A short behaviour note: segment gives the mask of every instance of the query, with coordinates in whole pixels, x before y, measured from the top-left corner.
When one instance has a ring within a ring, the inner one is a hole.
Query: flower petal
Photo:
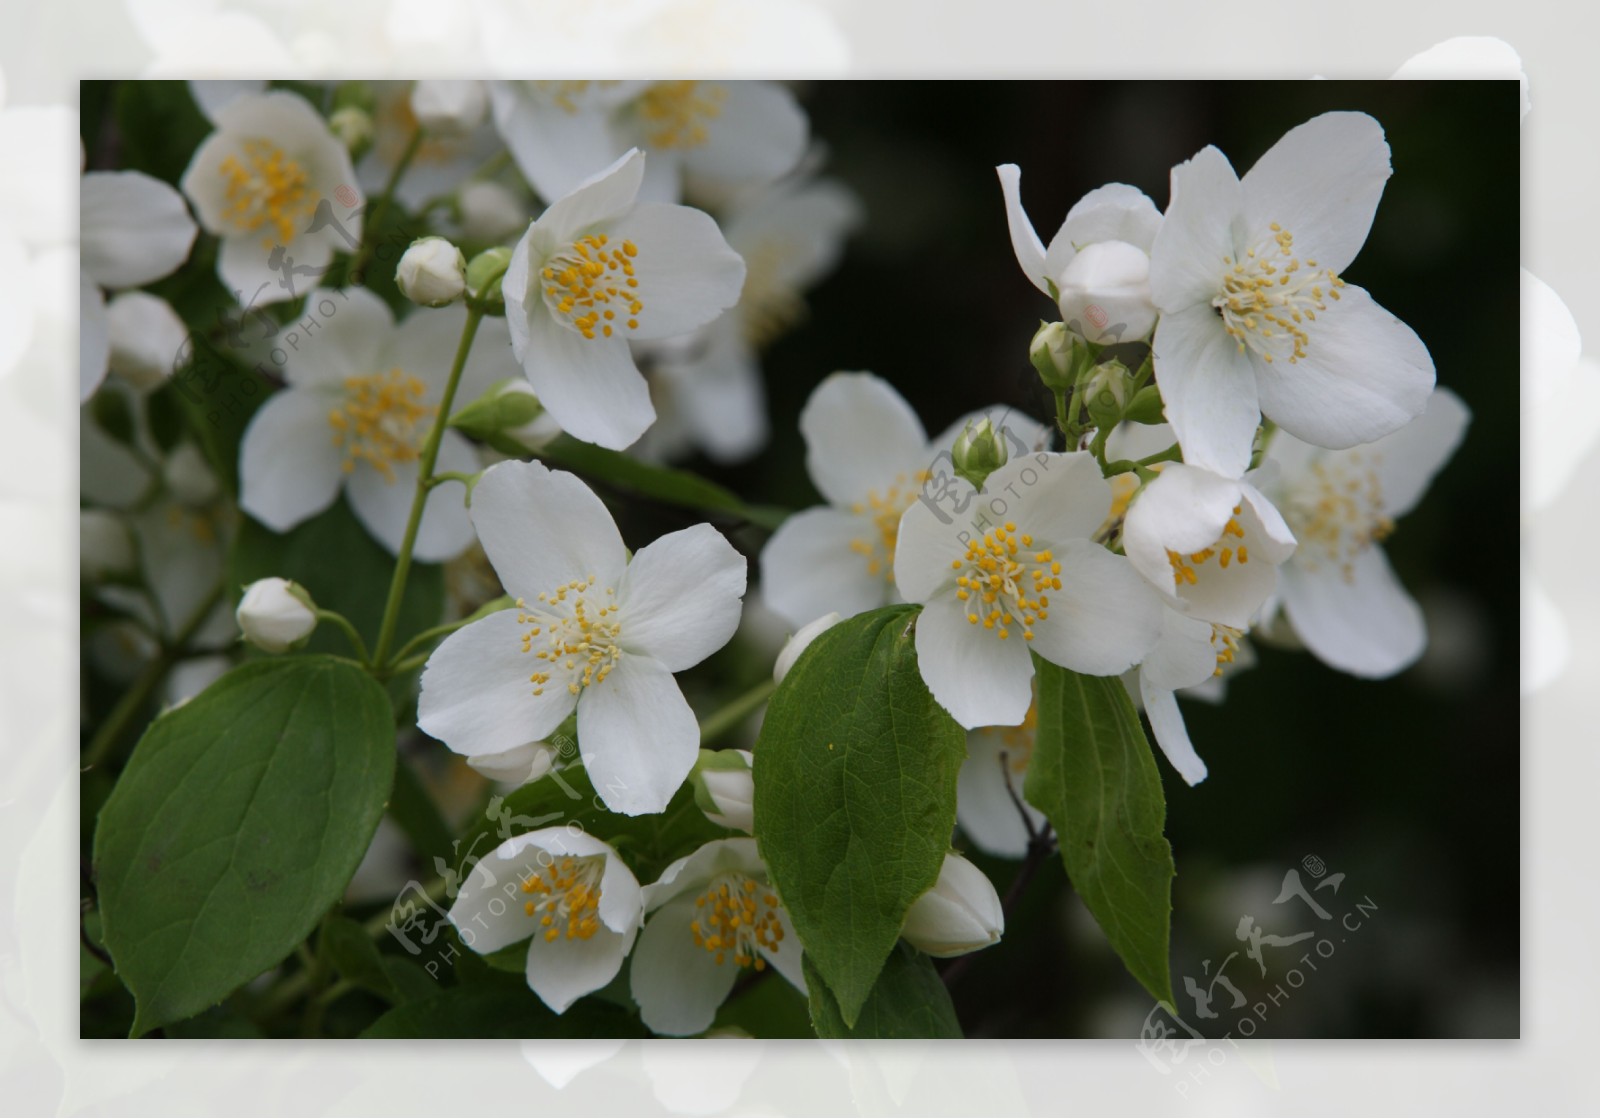
[[[393,554],[400,553],[414,495],[419,462],[391,464],[392,476],[386,476],[365,462],[347,476],[347,489],[352,509],[371,534]],[[428,493],[412,554],[418,562],[436,563],[455,558],[471,545],[475,537],[463,490],[456,483],[448,482],[435,487]],[[476,474],[481,466],[476,450],[457,432],[448,430],[443,433],[436,472]]]
[[[448,915],[466,945],[481,954],[492,953],[531,936],[539,928],[537,918],[527,915],[520,901],[507,897],[503,889],[506,879],[518,880],[537,868],[536,857],[542,849],[536,832],[512,837],[478,860],[461,883]]]
[[[1112,503],[1112,485],[1103,475],[1094,457],[1086,452],[1052,453],[1039,452],[1012,459],[988,477],[978,499],[984,520],[975,520],[973,528],[985,527],[984,519],[992,524],[1017,523],[1019,532],[1031,535],[1040,549],[1090,538],[1105,521]]]
[[[729,312],[715,322],[706,332],[704,352],[696,359],[679,363],[668,357],[657,365],[657,371],[676,393],[681,405],[682,419],[708,457],[719,463],[735,463],[749,458],[765,446],[769,433],[765,390],[759,362],[742,335],[737,315]]]
[[[366,288],[319,289],[308,294],[305,315],[308,322],[315,310],[320,327],[291,342],[286,332],[277,342],[288,355],[283,365],[285,378],[293,385],[325,385],[342,387],[347,378],[383,372],[391,366],[383,360],[394,352],[395,320],[390,310],[381,298]]]
[[[187,259],[198,230],[180,194],[165,183],[137,171],[95,172],[84,175],[80,187],[80,236],[82,268],[100,285],[114,289],[143,285],[171,273]]]
[[[1163,314],[1156,329],[1153,346],[1156,375],[1161,391],[1165,415],[1182,449],[1185,462],[1233,478],[1241,477],[1249,465],[1259,414],[1256,389],[1260,365],[1241,353],[1209,305],[1197,305],[1185,310]]]
[[[1082,197],[1069,211],[1057,237],[1066,239],[1077,248],[1102,241],[1122,241],[1149,252],[1162,223],[1162,216],[1148,196],[1136,188],[1125,184],[1113,183],[1095,189]]]
[[[1004,759],[1006,729],[982,728],[968,734],[968,754],[958,774],[957,821],[972,843],[987,853],[1006,858],[1022,858],[1028,845],[1028,833],[1018,809],[1025,774],[1011,768],[1018,759],[1009,751]],[[1044,815],[1024,802],[1023,807],[1037,829],[1046,822]]]
[[[915,645],[920,672],[934,699],[961,725],[969,729],[984,726],[1021,724],[1032,702],[1033,666],[1025,640],[999,640],[995,632],[969,622],[964,606],[951,595],[943,595],[926,604],[916,622]]]
[[[79,374],[80,378],[80,401],[87,401],[104,380],[108,369],[110,348],[109,325],[105,301],[102,293],[86,272],[80,272]],[[25,314],[16,317],[29,320],[28,325],[31,330],[31,315]]]
[[[578,734],[585,767],[599,796],[610,810],[629,816],[662,812],[688,775],[698,755],[699,726],[675,679],[662,664],[646,656],[624,654],[604,680],[585,688],[578,704]]]
[[[1199,684],[1213,677],[1217,666],[1216,651],[1212,643],[1212,623],[1185,615],[1169,607],[1163,611],[1161,636],[1140,667],[1141,680],[1160,690],[1170,691]]]
[[[743,183],[770,182],[792,171],[805,151],[809,132],[808,119],[789,90],[774,81],[747,81],[700,83],[695,94],[720,98],[720,111],[706,125],[706,142],[685,151],[685,168],[692,176],[711,179],[719,186]]]
[[[919,499],[907,508],[900,521],[895,552],[895,586],[907,601],[925,603],[953,587],[967,556],[966,540],[973,535],[973,521],[981,500],[964,480],[956,479],[957,497],[948,509]],[[869,521],[857,519],[865,528],[871,526]]]
[[[835,373],[828,376],[812,393],[800,415],[800,428],[807,445],[807,470],[818,489],[832,505],[847,507],[867,500],[875,490],[881,497],[890,486],[916,486],[915,473],[928,468],[926,433],[914,411],[889,384],[871,373]]]
[[[1153,301],[1164,315],[1201,304],[1210,315],[1209,304],[1219,291],[1226,258],[1236,254],[1231,224],[1243,205],[1243,191],[1230,163],[1218,149],[1208,146],[1189,160],[1174,167],[1171,173],[1171,200],[1150,251],[1150,284]]]
[[[550,244],[557,246],[568,243],[599,225],[613,221],[627,214],[635,203],[644,174],[646,155],[637,149],[631,149],[600,170],[591,174],[554,201],[534,224],[533,229],[550,238]]]
[[[1050,592],[1049,613],[1034,624],[1033,650],[1050,662],[1087,675],[1114,675],[1140,662],[1154,646],[1162,630],[1161,602],[1128,560],[1087,541],[1065,542],[1055,550],[1062,567],[1061,589]]]
[[[610,513],[591,489],[570,473],[550,470],[540,463],[505,462],[486,470],[472,493],[472,519],[486,553],[509,593],[531,600],[569,582],[594,575],[602,587],[615,587],[626,567],[626,549]]]
[[[1350,284],[1340,289],[1342,298],[1318,316],[1303,358],[1293,365],[1282,362],[1266,363],[1251,353],[1262,414],[1299,438],[1322,447],[1338,449],[1371,442],[1401,427],[1422,412],[1435,385],[1433,359],[1416,334],[1359,288]]]
[[[1470,411],[1457,395],[1447,388],[1441,387],[1435,389],[1422,413],[1407,425],[1363,448],[1379,480],[1384,513],[1391,518],[1403,516],[1419,502],[1435,476],[1459,447],[1471,418]]]
[[[1302,641],[1324,663],[1357,677],[1376,678],[1391,676],[1412,664],[1427,646],[1426,628],[1421,610],[1397,579],[1381,547],[1372,546],[1355,556],[1347,576],[1339,566],[1323,564],[1313,571],[1298,563],[1290,563],[1281,571],[1284,610]]]
[[[645,1025],[658,1035],[685,1036],[700,1033],[709,1028],[742,969],[727,962],[718,965],[716,955],[695,943],[691,929],[699,913],[692,898],[685,897],[669,902],[648,919],[638,940],[630,970],[630,989]]]
[[[1157,743],[1169,762],[1189,786],[1193,786],[1204,780],[1209,770],[1193,748],[1174,692],[1154,687],[1141,672],[1140,683],[1141,697]]]
[[[690,668],[726,644],[738,627],[747,579],[747,561],[721,533],[707,524],[700,524],[658,538],[635,554],[624,575],[617,597],[622,625],[621,646],[628,652],[651,656],[671,673]]]
[[[218,251],[217,266],[218,277],[242,306],[252,308],[295,299],[317,284],[332,258],[332,249],[324,243],[298,238],[291,245],[286,261],[293,264],[296,271],[287,275],[269,263],[274,246],[269,249],[258,234],[223,237]]]
[[[1265,236],[1274,221],[1294,236],[1296,252],[1316,259],[1319,267],[1338,272],[1346,268],[1365,242],[1387,178],[1391,175],[1390,154],[1381,125],[1368,114],[1356,112],[1326,112],[1290,130],[1259,159],[1242,180],[1243,212],[1250,242]]]
[[[498,81],[487,83],[495,123],[519,169],[543,199],[553,202],[572,192],[594,169],[615,165],[620,146],[605,112],[585,105],[573,113],[516,88],[516,83]],[[633,200],[630,194],[624,206]],[[637,179],[632,186],[637,193]]]
[[[658,203],[642,203],[607,226],[613,243],[632,243],[638,250],[631,262],[639,283],[635,293],[643,307],[637,316],[638,328],[627,332],[629,340],[646,341],[681,335],[707,324],[738,301],[747,271],[743,258],[729,247],[715,221],[706,213],[689,207]]]
[[[1014,164],[1004,164],[996,168],[1002,188],[1012,248],[1018,263],[1027,278],[1040,291],[1047,294],[1045,248],[1024,209],[1020,197],[1020,168]]]
[[[621,337],[585,339],[578,331],[557,323],[541,306],[528,316],[529,337],[522,360],[525,373],[543,405],[566,432],[576,438],[613,450],[622,450],[637,440],[656,418],[647,385],[635,364],[627,343]]]
[[[872,542],[877,530],[869,519],[824,506],[803,511],[786,519],[761,551],[761,595],[767,606],[797,627],[833,610],[846,617],[885,605],[890,600],[891,586],[884,571],[869,572],[867,558],[851,548],[856,540]]]
[[[530,943],[525,976],[531,989],[556,1013],[561,1014],[579,998],[603,987],[617,976],[636,935],[633,930],[624,935],[603,927],[587,939],[559,937],[549,941],[537,936]]]
[[[522,651],[522,636],[529,626],[518,622],[519,611],[513,609],[495,612],[451,634],[429,658],[422,676],[417,726],[458,753],[468,756],[499,753],[526,742],[541,739],[553,732],[574,708],[574,699],[565,687],[551,686],[536,696],[530,680],[532,658]]]
[[[780,975],[804,995],[808,990],[803,971],[801,943],[787,909],[780,905],[774,912],[783,933],[777,948],[758,946],[757,950]]]
[[[328,421],[329,403],[326,397],[308,390],[292,388],[272,396],[254,415],[244,435],[240,453],[240,508],[276,532],[284,532],[329,507],[337,497],[343,478],[341,452]]]

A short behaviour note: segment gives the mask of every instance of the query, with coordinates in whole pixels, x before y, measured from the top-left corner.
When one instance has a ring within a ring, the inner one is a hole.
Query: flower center
[[[1020,624],[1025,641],[1034,638],[1033,624],[1048,617],[1049,600],[1046,591],[1061,589],[1061,565],[1050,550],[1033,551],[1033,536],[1018,532],[1015,522],[990,530],[981,538],[968,539],[966,560],[951,560],[952,570],[968,569],[957,578],[957,599],[968,604],[968,622],[996,632],[1001,641],[1008,639],[1011,625]]]
[[[600,883],[604,869],[604,855],[580,857],[564,856],[523,879],[520,890],[529,897],[524,904],[524,912],[531,917],[537,917],[547,943],[559,939],[589,939],[599,930],[598,905],[601,896]]]
[[[1309,337],[1304,324],[1315,321],[1318,312],[1327,310],[1326,299],[1339,300],[1345,283],[1331,270],[1319,269],[1315,259],[1300,260],[1295,254],[1292,235],[1275,222],[1271,226],[1275,248],[1250,249],[1242,261],[1226,256],[1222,291],[1211,303],[1221,316],[1227,333],[1236,340],[1241,353],[1248,347],[1269,363],[1284,355],[1292,365],[1305,356]]]
[[[1167,555],[1174,574],[1175,587],[1192,586],[1198,583],[1200,577],[1195,568],[1203,569],[1215,558],[1219,569],[1226,569],[1236,560],[1242,564],[1249,562],[1248,548],[1243,542],[1245,532],[1238,519],[1241,513],[1241,506],[1236,505],[1219,538],[1212,546],[1186,555],[1167,549]]]
[[[639,296],[634,261],[640,250],[631,240],[625,240],[618,249],[609,248],[609,238],[604,233],[581,237],[549,260],[541,271],[546,304],[555,315],[564,319],[586,339],[594,339],[598,330],[605,338],[613,337],[619,311],[626,314],[625,324],[630,331],[638,328],[637,317],[644,308]]]
[[[1394,522],[1385,514],[1380,482],[1375,469],[1382,455],[1356,451],[1345,453],[1340,463],[1317,462],[1312,465],[1309,480],[1297,486],[1286,505],[1285,516],[1301,545],[1295,561],[1314,571],[1323,561],[1337,566],[1346,582],[1354,579],[1354,560],[1364,551],[1393,532]]]
[[[777,914],[778,900],[776,895],[747,875],[730,873],[718,876],[696,900],[696,907],[701,911],[690,927],[695,944],[714,955],[716,964],[723,964],[730,950],[737,966],[764,970],[766,962],[757,952],[758,947],[775,954],[785,934]]]
[[[910,481],[920,485],[931,476],[925,471],[918,471],[909,481],[906,473],[897,474],[892,485],[881,494],[875,489],[869,491],[865,501],[852,504],[851,513],[871,520],[873,532],[869,536],[854,538],[849,545],[852,551],[866,558],[868,575],[882,575],[892,584],[895,550],[901,516],[916,498],[917,491],[911,488]]]
[[[1212,627],[1211,643],[1216,653],[1216,666],[1212,675],[1219,677],[1223,675],[1225,665],[1233,663],[1237,654],[1239,642],[1243,635],[1243,630],[1213,622]]]
[[[308,173],[299,163],[287,157],[283,151],[262,139],[248,139],[243,142],[241,155],[228,155],[218,167],[226,183],[225,196],[228,203],[223,218],[244,232],[254,232],[269,224],[274,235],[263,239],[264,248],[275,244],[287,246],[293,239],[297,220],[313,213],[316,200],[311,196]]]
[[[531,626],[521,637],[521,649],[543,664],[530,675],[534,696],[541,696],[555,674],[567,677],[567,690],[575,696],[584,688],[604,681],[620,660],[620,626],[614,588],[606,588],[602,594],[594,593],[596,577],[592,575],[537,595],[542,607],[529,608],[524,599],[517,599],[518,623]]]
[[[708,92],[700,90],[702,83],[694,81],[669,81],[656,84],[639,97],[638,112],[644,128],[644,138],[650,146],[665,149],[688,149],[706,144],[708,137],[707,122],[720,116],[727,93],[725,88],[716,85]]]
[[[783,262],[796,250],[787,238],[769,237],[743,254],[746,264],[746,278],[739,305],[744,336],[753,349],[762,349],[805,318],[806,302],[784,278],[787,273]]]
[[[387,372],[346,378],[344,399],[327,415],[335,443],[343,448],[343,472],[352,473],[360,461],[373,466],[390,484],[395,481],[394,465],[415,462],[438,406],[424,402],[427,388],[422,381],[395,368]]]

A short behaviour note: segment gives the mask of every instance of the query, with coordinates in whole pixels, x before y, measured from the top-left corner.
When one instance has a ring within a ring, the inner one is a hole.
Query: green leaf
[[[386,967],[386,963],[372,939],[360,923],[343,916],[332,916],[325,921],[321,930],[321,950],[343,978],[393,1004],[402,1002]]]
[[[730,491],[687,471],[653,465],[621,453],[594,446],[564,435],[555,439],[538,452],[538,457],[555,466],[567,469],[589,479],[670,504],[735,517],[774,531],[788,515],[788,511],[777,507],[747,505]]]
[[[434,996],[389,1010],[360,1035],[367,1038],[498,1038],[561,1037],[565,1038],[638,1037],[648,1036],[634,1016],[613,1005],[593,999],[584,999],[559,1016],[549,1010],[520,977],[507,976],[503,982],[490,982],[440,988]]]
[[[845,1022],[837,1002],[808,954],[802,958],[809,992],[812,1026],[819,1038],[892,1039],[955,1038],[964,1037],[947,989],[929,957],[902,942],[887,960],[852,1026]]]
[[[145,732],[99,818],[93,853],[106,944],[121,978],[138,1000],[133,1035],[194,1015],[285,958],[340,897],[369,845],[391,787],[396,736],[384,691],[353,663],[322,655],[254,662],[233,670],[192,701],[158,718]]]
[[[277,576],[298,582],[308,590],[319,607],[344,614],[371,647],[380,626],[395,559],[357,520],[342,498],[324,512],[280,536],[249,518],[242,519],[229,562],[229,580],[238,587],[264,577]],[[444,608],[444,579],[441,565],[413,563],[400,611],[396,637],[401,641],[440,622]],[[350,655],[349,642],[336,626],[321,624],[306,647],[308,651]]]
[[[115,94],[115,109],[120,148],[118,163],[119,169],[141,171],[175,185],[186,170],[194,151],[214,128],[200,111],[184,81],[138,81],[119,81]]]
[[[1035,745],[1025,781],[1025,799],[1045,814],[1057,832],[1063,862],[1074,887],[1133,976],[1158,1000],[1173,1003],[1168,955],[1171,907],[1171,882],[1175,873],[1170,846],[1164,836],[1165,802],[1160,776],[1138,716],[1119,678],[1083,676],[1036,658],[1038,717]]]
[[[895,943],[910,904],[936,882],[954,828],[957,772],[965,756],[965,733],[929,694],[918,669],[912,641],[917,607],[895,606],[852,617],[823,632],[803,654],[772,697],[754,755],[755,823],[761,851],[809,958],[836,997],[845,1023],[852,1026]]]

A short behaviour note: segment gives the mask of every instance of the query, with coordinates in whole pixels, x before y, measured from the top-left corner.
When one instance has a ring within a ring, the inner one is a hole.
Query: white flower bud
[[[130,532],[121,518],[104,510],[86,509],[80,511],[80,571],[82,579],[92,583],[132,572],[136,563],[133,541]]]
[[[479,180],[466,182],[456,194],[460,212],[460,230],[464,240],[483,243],[498,243],[524,231],[531,220],[527,209],[514,193],[497,182]]]
[[[774,667],[773,674],[775,682],[780,684],[801,654],[817,636],[841,620],[839,612],[831,612],[814,620],[802,627],[788,639],[778,654]]]
[[[184,442],[166,458],[163,468],[163,476],[167,486],[175,498],[191,507],[203,505],[214,499],[220,492],[219,483],[203,455],[193,443]]]
[[[466,290],[466,262],[461,250],[444,238],[429,236],[414,241],[402,256],[396,271],[397,284],[406,298],[424,306],[441,307],[461,299]]]
[[[185,325],[165,300],[141,291],[127,291],[114,297],[106,307],[110,370],[140,390],[150,390],[160,386],[173,372],[177,356],[185,347],[187,331]]]
[[[529,784],[543,776],[553,768],[557,753],[554,747],[543,741],[534,741],[492,754],[469,756],[465,759],[470,767],[491,780],[519,786]]]
[[[1149,289],[1149,256],[1142,250],[1121,240],[1094,243],[1081,250],[1063,270],[1057,285],[1062,319],[1090,342],[1105,343],[1139,341],[1149,336],[1158,317]]]
[[[484,119],[488,106],[487,94],[482,82],[457,80],[418,80],[414,86],[409,100],[413,114],[422,128],[444,135],[462,135],[476,128]]]
[[[364,153],[375,137],[375,124],[369,112],[355,105],[348,105],[336,110],[328,119],[329,129],[354,156],[358,153]]]
[[[1078,339],[1061,322],[1043,323],[1035,334],[1030,344],[1030,359],[1046,386],[1056,391],[1071,387],[1073,383],[1074,349],[1079,345]]]
[[[934,957],[958,956],[993,945],[999,941],[1004,931],[1004,915],[1000,898],[986,875],[965,858],[950,852],[945,858],[936,884],[913,903],[906,916],[901,935],[912,946]]]
[[[711,757],[712,764],[702,761],[698,767],[698,776],[715,809],[702,809],[708,819],[721,826],[753,834],[753,754],[746,750],[716,751]]]
[[[269,653],[283,653],[304,642],[316,628],[318,619],[309,595],[302,587],[281,578],[269,577],[250,584],[246,589],[236,613],[237,621],[247,640]]]

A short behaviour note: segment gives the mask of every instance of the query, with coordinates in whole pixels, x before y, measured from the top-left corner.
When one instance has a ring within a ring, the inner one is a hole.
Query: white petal
[[[200,111],[210,120],[215,122],[219,113],[225,108],[242,97],[260,94],[267,90],[267,82],[263,80],[207,80],[187,82],[188,88]]]
[[[529,336],[522,363],[527,377],[543,405],[569,435],[610,449],[621,450],[634,443],[656,418],[646,382],[635,364],[627,343],[619,337],[586,339],[579,332],[555,321],[541,306],[528,317]]]
[[[505,886],[519,881],[538,867],[537,857],[542,850],[538,832],[513,836],[478,860],[461,884],[449,912],[450,921],[460,931],[463,942],[480,954],[492,953],[533,935],[539,929],[538,918],[527,915],[516,890],[508,897]]]
[[[540,196],[549,202],[563,197],[596,169],[614,164],[619,155],[619,144],[604,112],[584,107],[573,113],[524,93],[509,82],[490,82],[489,91],[495,122],[519,168]]]
[[[707,524],[700,524],[658,538],[634,555],[616,595],[623,627],[621,641],[625,651],[651,656],[672,673],[692,667],[727,643],[738,626],[747,579],[747,561],[721,533]]]
[[[517,621],[519,611],[512,609],[494,613],[451,634],[429,658],[422,677],[417,726],[456,752],[468,756],[497,753],[551,734],[574,708],[575,700],[565,687],[554,683],[536,697],[530,678],[534,663],[532,656],[522,651],[521,635],[530,627]]]
[[[735,463],[751,457],[765,445],[769,434],[765,389],[758,360],[744,339],[736,312],[723,315],[705,333],[705,351],[694,361],[675,364],[669,359],[657,365],[658,373],[669,382],[683,404],[683,419],[708,457],[720,463]]]
[[[688,1036],[708,1029],[742,969],[727,961],[718,965],[715,954],[696,944],[690,928],[700,914],[692,898],[685,897],[665,905],[648,919],[638,940],[630,970],[631,991],[645,1025],[655,1033],[668,1036]]]
[[[284,375],[291,384],[341,386],[347,378],[385,372],[390,366],[384,363],[385,349],[392,346],[395,325],[393,315],[382,299],[366,288],[318,289],[309,294],[300,326],[286,326],[274,342],[289,355],[284,364]],[[312,319],[314,310],[317,327],[307,332],[302,327]],[[290,340],[289,331],[298,331],[301,336]]]
[[[270,397],[252,418],[242,440],[240,455],[240,508],[274,531],[284,532],[325,509],[337,498],[343,478],[342,455],[328,420],[329,399],[309,390],[291,388]]]
[[[1158,308],[1168,314],[1202,303],[1208,316],[1210,303],[1220,290],[1225,258],[1235,254],[1231,224],[1243,205],[1243,191],[1227,158],[1214,147],[1207,147],[1190,160],[1171,169],[1171,200],[1151,248],[1150,281],[1152,297]]]
[[[1010,640],[1000,640],[996,632],[970,623],[964,605],[948,594],[929,602],[916,620],[915,644],[919,670],[934,699],[963,727],[1021,724],[1032,702],[1033,668],[1027,643],[1015,632]]]
[[[551,204],[535,223],[534,228],[549,237],[553,245],[567,244],[602,223],[609,223],[624,215],[634,206],[645,170],[645,154],[632,148],[609,165],[593,173]]]
[[[639,328],[626,332],[629,340],[646,341],[681,335],[709,323],[738,301],[746,273],[744,260],[729,247],[716,223],[709,215],[689,207],[645,202],[607,226],[613,243],[632,242],[639,252],[631,259],[639,284],[635,292],[643,307],[636,317]]]
[[[1017,523],[1018,532],[1033,536],[1036,549],[1043,550],[1072,540],[1088,540],[1104,522],[1112,504],[1112,489],[1093,456],[1086,452],[1038,453],[1011,459],[987,478],[978,506],[992,524]]]
[[[1284,610],[1304,644],[1324,663],[1355,676],[1377,678],[1391,676],[1412,664],[1426,648],[1427,635],[1422,612],[1393,572],[1381,547],[1372,546],[1355,556],[1348,577],[1335,565],[1323,564],[1313,571],[1298,563],[1287,564],[1281,573]]]
[[[1161,602],[1127,560],[1085,540],[1061,545],[1055,553],[1062,566],[1061,589],[1050,592],[1048,616],[1034,623],[1033,651],[1053,663],[1087,675],[1114,675],[1141,661],[1154,646],[1161,632]]]
[[[841,183],[830,179],[804,180],[791,177],[764,189],[749,201],[743,201],[721,224],[729,244],[747,258],[763,252],[772,258],[771,282],[795,291],[804,290],[831,272],[840,260],[845,238],[863,222],[863,206],[855,194]]]
[[[393,554],[399,554],[410,513],[420,463],[393,464],[389,477],[363,462],[347,477],[347,489],[352,509],[371,534]],[[456,557],[474,542],[474,528],[466,507],[463,486],[453,481],[435,486],[428,495],[412,553],[418,562],[437,563]],[[481,468],[476,451],[458,432],[446,430],[443,435],[436,472],[475,474]]]
[[[689,855],[677,859],[662,871],[656,882],[644,888],[646,912],[652,912],[674,899],[699,889],[723,872],[736,871],[765,881],[768,876],[755,841],[748,837],[735,837],[706,842]],[[749,761],[749,751],[740,751]]]
[[[804,977],[801,942],[787,910],[780,905],[775,913],[784,935],[775,950],[758,945],[757,952],[797,990],[803,994],[807,994],[807,985]]]
[[[171,273],[187,259],[198,230],[180,194],[167,184],[142,173],[130,172],[97,172],[84,175],[80,188],[80,229],[82,266],[99,284],[112,289],[142,285]]]
[[[631,815],[661,812],[688,775],[698,755],[699,726],[676,681],[665,667],[648,657],[624,654],[604,680],[585,688],[579,702],[578,732],[583,761],[599,796],[611,811]]]
[[[685,152],[685,169],[692,175],[723,183],[770,182],[794,169],[805,150],[808,137],[808,119],[788,90],[774,81],[738,81],[700,84],[695,95],[721,98],[719,113],[706,123],[707,141]]]
[[[1403,427],[1363,449],[1379,480],[1384,513],[1392,518],[1398,518],[1411,510],[1420,501],[1434,477],[1459,447],[1471,417],[1467,406],[1448,388],[1440,387],[1435,389],[1421,415]]]
[[[1424,344],[1408,326],[1373,301],[1365,291],[1349,284],[1341,289],[1342,298],[1319,314],[1306,347],[1306,356],[1293,365],[1281,361],[1268,364],[1251,354],[1262,413],[1299,438],[1324,448],[1342,448],[1373,441],[1394,431],[1422,412],[1436,381],[1433,362]]]
[[[1237,479],[1249,465],[1259,414],[1255,369],[1258,365],[1242,354],[1209,305],[1202,305],[1161,315],[1153,343],[1156,376],[1162,393],[1165,416],[1182,448],[1185,462]]]
[[[873,492],[882,497],[891,486],[918,486],[914,474],[932,466],[926,459],[926,433],[913,410],[887,382],[869,373],[833,373],[814,390],[800,415],[800,428],[807,445],[807,470],[818,489],[831,504],[847,507],[867,500]]]
[[[1012,750],[1002,759],[1007,730],[1000,728],[982,728],[968,734],[968,755],[958,774],[957,820],[961,828],[977,847],[990,854],[1007,858],[1021,858],[1027,851],[1028,833],[1018,810],[1025,774],[1010,768],[1017,760]],[[1036,828],[1044,826],[1045,817],[1026,803],[1022,805]],[[1011,734],[1029,733],[1012,730]]]
[[[876,528],[869,519],[824,506],[797,513],[784,521],[761,552],[761,594],[766,605],[797,627],[833,610],[846,617],[888,604],[891,588],[886,571],[869,572],[867,557],[851,549],[856,539],[871,543],[876,539]]]
[[[920,499],[912,503],[901,517],[895,553],[895,585],[907,601],[925,603],[946,592],[951,593],[968,556],[966,540],[974,535],[973,521],[980,510],[981,495],[975,495],[966,482],[957,479],[959,496],[949,507],[932,505]],[[964,500],[967,504],[963,513],[956,513]]]
[[[438,308],[417,307],[384,339],[376,368],[382,370],[397,368],[428,385],[430,399],[437,402],[446,386],[468,313],[463,303]],[[466,367],[453,404],[456,409],[474,400],[490,387],[490,381],[468,385]],[[479,354],[484,343],[483,329],[496,323],[503,327],[503,319],[483,319],[469,353],[468,368],[472,365],[471,358]],[[517,375],[518,369],[513,363],[509,373],[501,373],[501,378]]]
[[[1014,164],[1004,164],[996,168],[1002,188],[1012,248],[1019,265],[1031,283],[1042,292],[1048,294],[1046,278],[1045,249],[1022,205],[1020,194],[1020,169]]]
[[[1163,611],[1161,636],[1140,667],[1141,680],[1158,689],[1170,691],[1199,684],[1213,677],[1216,667],[1216,651],[1212,643],[1212,625],[1169,608]]]
[[[87,400],[103,382],[108,368],[110,347],[109,326],[104,297],[87,273],[80,273],[79,371],[80,381],[80,400]]]
[[[1295,250],[1318,261],[1318,266],[1338,273],[1349,265],[1365,241],[1385,184],[1392,171],[1382,128],[1370,115],[1356,112],[1326,112],[1290,130],[1260,158],[1242,180],[1245,224],[1250,240],[1265,234],[1274,221],[1294,236]]]
[[[602,927],[588,939],[559,937],[551,942],[537,936],[530,943],[526,975],[530,987],[554,1012],[562,1013],[579,998],[603,987],[619,974],[624,959],[635,938],[636,933],[621,934]]]
[[[315,287],[332,258],[332,249],[324,243],[297,237],[286,249],[286,255],[279,269],[270,265],[271,254],[277,246],[264,244],[260,233],[224,237],[218,250],[217,267],[218,277],[243,307],[255,307],[296,299]]]
[[[1121,241],[1135,246],[1148,253],[1161,226],[1162,217],[1149,197],[1135,187],[1114,182],[1091,191],[1069,210],[1058,237],[1064,237],[1077,248],[1103,241]]]
[[[602,502],[584,483],[569,473],[549,470],[540,463],[505,462],[487,469],[473,491],[472,518],[486,553],[509,593],[532,600],[569,582],[594,576],[601,587],[615,587],[626,565],[626,551],[614,521]]]
[[[1141,674],[1140,683],[1141,697],[1158,745],[1171,765],[1191,787],[1207,777],[1207,768],[1194,749],[1174,693],[1154,686]]]

